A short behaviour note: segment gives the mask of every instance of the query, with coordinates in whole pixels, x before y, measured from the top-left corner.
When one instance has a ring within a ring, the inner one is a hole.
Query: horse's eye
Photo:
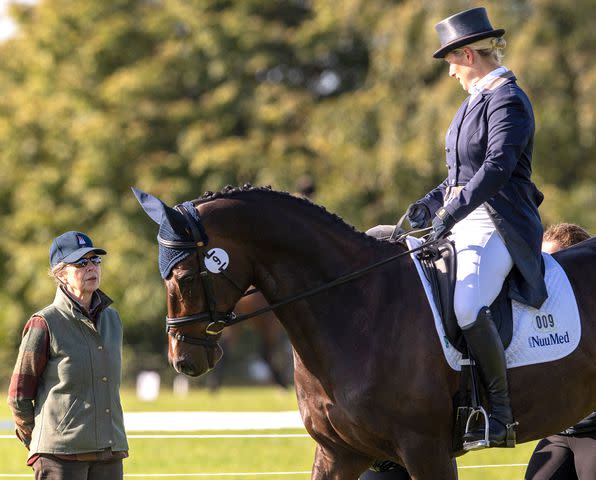
[[[192,283],[193,283],[196,278],[196,275],[192,274],[188,274],[178,278],[178,280],[179,284],[184,285],[188,285]]]

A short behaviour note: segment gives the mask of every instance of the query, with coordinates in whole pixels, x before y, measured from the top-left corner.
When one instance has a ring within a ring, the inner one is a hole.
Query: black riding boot
[[[490,446],[499,446],[505,443],[507,435],[507,425],[514,423],[508,390],[506,371],[506,363],[504,349],[489,308],[484,306],[479,312],[476,321],[466,329],[462,329],[463,335],[478,366],[487,392],[490,405],[489,430],[489,438]],[[464,442],[473,442],[485,439],[484,429],[479,429],[464,434]]]

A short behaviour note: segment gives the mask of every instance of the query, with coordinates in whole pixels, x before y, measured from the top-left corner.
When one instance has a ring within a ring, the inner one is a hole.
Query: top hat
[[[433,54],[433,58],[444,58],[446,54],[455,49],[482,39],[490,37],[500,37],[505,33],[505,29],[493,29],[489,19],[485,8],[479,7],[460,12],[445,19],[435,25],[442,47]]]
[[[70,231],[59,236],[54,239],[50,248],[50,262],[51,268],[55,267],[59,262],[70,263],[76,262],[89,252],[94,252],[101,255],[105,255],[106,251],[100,248],[94,247],[90,238],[82,232]]]

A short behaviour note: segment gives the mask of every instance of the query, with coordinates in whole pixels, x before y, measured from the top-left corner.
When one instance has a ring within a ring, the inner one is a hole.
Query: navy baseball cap
[[[94,247],[92,241],[86,234],[75,231],[70,231],[60,235],[53,240],[49,252],[51,269],[61,262],[68,263],[72,263],[77,261],[90,252],[94,252],[100,255],[104,255],[107,253],[104,249]]]

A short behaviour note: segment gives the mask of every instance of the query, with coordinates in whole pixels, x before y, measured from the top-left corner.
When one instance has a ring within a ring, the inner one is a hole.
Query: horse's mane
[[[269,186],[256,187],[249,184],[235,187],[230,185],[225,187],[219,192],[208,191],[198,198],[191,201],[195,206],[200,204],[219,199],[225,199],[234,198],[248,194],[257,194],[272,197],[291,202],[310,211],[314,214],[324,218],[334,225],[345,230],[350,234],[370,244],[380,244],[382,241],[368,235],[363,232],[359,231],[353,226],[349,224],[342,218],[336,214],[330,212],[324,207],[311,201],[305,197],[294,195],[288,192],[274,190]]]

